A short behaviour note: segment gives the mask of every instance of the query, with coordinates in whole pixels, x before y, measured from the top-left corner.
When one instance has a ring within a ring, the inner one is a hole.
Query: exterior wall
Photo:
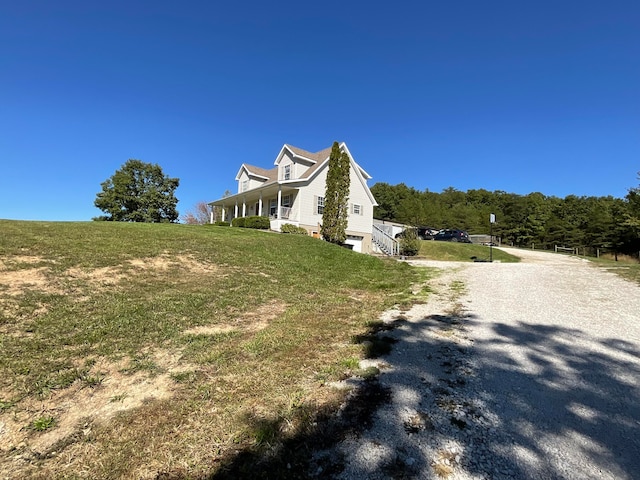
[[[290,165],[290,180],[297,178],[296,165],[288,153],[285,153],[280,161],[278,165],[278,180],[285,180],[285,166]]]
[[[324,197],[325,193],[325,189],[327,172],[327,167],[325,166],[318,173],[311,183],[302,189],[301,188],[300,201],[300,220],[301,224],[316,226],[322,221],[322,215],[317,213],[317,204],[314,203],[315,197]]]
[[[350,171],[349,215],[346,231],[347,235],[362,237],[362,253],[372,253],[373,207],[364,187],[360,182],[352,165]],[[325,189],[328,167],[326,164],[310,184],[299,192],[300,226],[307,229],[309,233],[318,230],[318,224],[322,222],[322,215],[316,214],[317,206],[314,202],[315,197],[325,195]],[[361,205],[362,215],[352,215],[350,205],[355,203]]]
[[[248,180],[248,188],[245,192],[250,190],[256,188],[260,187],[263,183],[263,181],[258,180],[250,178],[245,170],[243,170],[238,181],[238,188],[237,193],[243,193],[242,186],[243,182]]]
[[[284,180],[284,168],[287,164],[291,166],[291,173],[290,180],[298,179],[308,170],[309,166],[294,159],[289,152],[285,152],[280,160],[278,164],[278,180]]]
[[[371,236],[373,225],[373,207],[364,187],[358,179],[355,170],[351,164],[350,173],[349,213],[347,231],[351,231],[367,233]],[[361,205],[361,215],[355,215],[351,212],[353,203]]]

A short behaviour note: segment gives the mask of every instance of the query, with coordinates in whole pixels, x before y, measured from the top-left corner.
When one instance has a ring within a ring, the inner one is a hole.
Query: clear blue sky
[[[396,1],[253,2],[173,1],[0,0],[0,219],[87,220],[102,213],[92,205],[101,184],[131,157],[160,165],[167,175],[180,178],[178,210],[183,214],[201,200],[211,201],[236,188],[235,175],[243,162],[269,168],[285,142],[313,152],[345,140],[355,158],[376,182],[404,183],[419,190],[441,191],[450,186],[460,190],[480,188],[525,194],[535,191],[562,197],[570,194],[624,197],[628,188],[638,186],[637,173],[640,169],[640,2],[635,1]]]

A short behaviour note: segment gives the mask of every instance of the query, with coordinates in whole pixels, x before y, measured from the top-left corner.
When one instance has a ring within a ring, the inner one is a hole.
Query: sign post
[[[492,227],[495,222],[495,214],[491,213],[490,216],[490,262],[492,262],[493,261],[492,256],[493,236],[492,233]]]

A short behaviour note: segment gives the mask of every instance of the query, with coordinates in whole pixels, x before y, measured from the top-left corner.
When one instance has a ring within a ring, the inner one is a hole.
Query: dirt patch
[[[288,304],[280,301],[274,300],[258,307],[256,310],[248,312],[226,324],[207,325],[194,327],[184,331],[183,334],[200,335],[214,335],[231,332],[237,330],[242,330],[252,332],[256,332],[262,330],[267,327],[269,323],[285,312]]]
[[[194,274],[211,274],[219,271],[219,266],[202,262],[190,255],[169,256],[167,253],[156,257],[128,260],[125,265],[103,267],[94,269],[88,268],[74,267],[67,269],[58,279],[52,279],[50,275],[50,269],[45,266],[30,268],[21,268],[25,265],[36,265],[42,263],[51,263],[40,257],[34,256],[13,256],[7,259],[0,260],[0,292],[13,297],[22,295],[31,290],[36,290],[40,292],[61,294],[65,293],[59,287],[61,281],[68,280],[79,280],[87,283],[92,286],[117,286],[138,271],[158,271],[162,272],[176,268]]]
[[[48,293],[61,293],[56,288],[51,285],[46,275],[47,267],[42,267],[27,269],[23,269],[15,271],[7,271],[0,267],[0,272],[3,272],[0,276],[0,291],[11,296],[17,296],[23,294],[30,289],[34,289]]]
[[[130,374],[130,361],[111,362],[103,359],[96,362],[83,380],[78,380],[68,388],[52,392],[49,398],[41,400],[31,398],[23,401],[11,416],[5,415],[0,422],[0,452],[4,453],[11,452],[19,456],[46,456],[61,445],[72,443],[76,439],[88,436],[94,425],[106,422],[118,413],[137,408],[150,400],[162,400],[171,397],[175,384],[170,375],[191,367],[180,362],[179,354],[162,351],[148,356],[162,373],[155,374],[145,371],[136,371]],[[52,417],[55,423],[53,427],[42,432],[35,431],[32,423],[38,419]]]
[[[128,263],[133,267],[144,270],[167,270],[173,268],[179,268],[194,273],[211,273],[219,270],[218,265],[204,263],[190,255],[181,255],[173,256],[166,254],[159,255],[161,256],[142,259],[129,260]]]
[[[72,279],[82,280],[88,282],[93,285],[113,285],[117,284],[127,276],[117,267],[105,267],[94,269],[83,269],[75,267],[67,270],[66,275]]]

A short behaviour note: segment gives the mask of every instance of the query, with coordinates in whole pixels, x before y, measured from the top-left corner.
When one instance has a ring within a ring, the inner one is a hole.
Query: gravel
[[[417,305],[407,312],[387,311],[383,320],[400,326],[383,334],[397,340],[390,354],[365,364],[380,367],[379,385],[388,391],[390,400],[379,408],[368,425],[348,436],[331,449],[316,453],[316,457],[340,459],[332,479],[447,478],[454,480],[483,479],[640,479],[640,287],[578,258],[538,252],[518,250],[511,252],[524,258],[519,264],[410,261],[414,264],[441,268],[443,274],[431,282],[432,294],[427,304]],[[312,464],[311,474],[323,478],[323,469]]]

